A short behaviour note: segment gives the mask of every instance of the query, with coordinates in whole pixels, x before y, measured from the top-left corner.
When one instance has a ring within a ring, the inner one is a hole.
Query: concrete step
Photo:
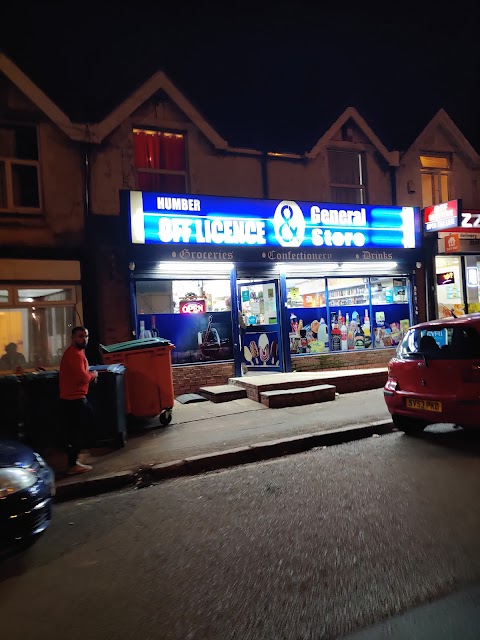
[[[383,387],[387,378],[387,367],[379,368],[340,370],[328,370],[313,372],[274,373],[270,375],[250,375],[228,379],[230,384],[246,389],[248,398],[261,403],[260,393],[267,391],[296,389],[324,384],[334,385],[339,394],[361,391]]]
[[[260,402],[269,408],[281,408],[293,406],[298,406],[335,400],[336,386],[323,384],[325,385],[320,385],[286,389],[266,391],[260,392]]]
[[[247,397],[247,392],[245,388],[229,384],[221,385],[202,387],[197,392],[206,399],[215,403],[221,403]]]

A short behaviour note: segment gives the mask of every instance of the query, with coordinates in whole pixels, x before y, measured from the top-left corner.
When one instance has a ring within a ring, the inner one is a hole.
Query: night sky
[[[386,3],[380,11],[364,9],[370,3],[334,3],[340,8],[317,8],[331,3],[315,2],[200,3],[164,2],[120,2],[108,9],[105,2],[25,2],[10,0],[0,7],[0,48],[74,120],[97,122],[152,74],[162,68],[218,132],[232,145],[279,151],[307,152],[347,106],[355,106],[388,148],[406,150],[439,108],[443,107],[479,152],[480,134],[475,84],[479,81],[478,26],[473,16],[460,1],[443,10],[438,2]],[[388,15],[394,6],[402,8],[400,13]]]

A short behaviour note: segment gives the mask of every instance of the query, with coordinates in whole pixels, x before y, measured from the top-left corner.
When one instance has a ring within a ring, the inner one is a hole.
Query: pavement
[[[65,476],[66,457],[58,451],[45,452],[45,457],[57,474],[57,501],[69,500],[128,487],[143,487],[164,479],[205,472],[295,453],[319,447],[328,446],[392,431],[393,426],[383,398],[383,389],[370,390],[338,395],[334,401],[277,409],[270,409],[259,403],[246,398],[223,403],[203,402],[184,404],[175,401],[172,423],[166,427],[160,427],[157,418],[130,432],[125,447],[120,449],[98,449],[82,455],[81,461],[93,465],[92,471],[81,475]]]

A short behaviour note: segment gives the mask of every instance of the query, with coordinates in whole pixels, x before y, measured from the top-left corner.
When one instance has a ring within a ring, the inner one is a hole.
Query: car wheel
[[[427,425],[424,421],[417,419],[399,415],[394,415],[391,417],[395,427],[402,431],[407,435],[418,435],[424,430]]]

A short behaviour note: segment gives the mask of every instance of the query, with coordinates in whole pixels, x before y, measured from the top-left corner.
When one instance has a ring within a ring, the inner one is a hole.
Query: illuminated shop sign
[[[424,223],[425,231],[437,231],[458,226],[459,215],[461,212],[461,200],[453,200],[447,202],[427,207],[424,210]]]
[[[416,248],[418,244],[415,222],[420,210],[410,207],[376,206],[293,201],[289,200],[266,200],[137,192],[130,192],[130,219],[131,241],[135,244],[188,245],[215,247],[229,246],[291,248],[307,247],[336,248]]]
[[[202,299],[203,300],[195,300],[188,299],[180,301],[179,305],[179,309],[181,314],[189,314],[206,313],[206,301]]]

